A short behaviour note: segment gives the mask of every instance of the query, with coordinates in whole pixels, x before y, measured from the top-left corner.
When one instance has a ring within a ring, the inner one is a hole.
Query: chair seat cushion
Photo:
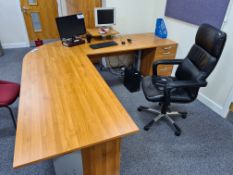
[[[5,81],[1,81],[0,79],[0,106],[7,106],[11,104],[16,100],[19,95],[20,90],[20,86],[19,84]]]
[[[155,87],[157,86],[153,83],[152,78],[151,76],[146,76],[148,77],[144,77],[142,83],[142,88],[145,96],[148,101],[155,102],[163,102],[164,100],[164,95],[163,88],[159,87]],[[176,89],[172,89],[170,93],[170,96],[171,102],[184,103],[193,101],[193,98],[191,98],[187,91],[183,88],[178,88]],[[166,79],[175,79],[171,77],[163,77],[163,78],[166,82]]]

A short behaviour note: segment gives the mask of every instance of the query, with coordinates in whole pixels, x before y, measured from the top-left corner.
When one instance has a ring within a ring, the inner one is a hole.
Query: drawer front
[[[173,66],[169,65],[159,65],[157,71],[158,71],[158,75],[161,76],[170,76],[172,72],[173,68]]]
[[[159,47],[158,48],[157,47],[155,56],[158,60],[159,59],[174,58],[176,54],[177,46],[178,45],[167,45],[169,46],[165,46]]]
[[[176,55],[177,47],[178,46],[176,43],[172,43],[165,46],[159,46],[154,49],[147,49],[143,50],[141,64],[141,72],[144,76],[147,75],[152,75],[153,73],[153,63],[156,61],[166,59],[175,59]],[[171,65],[159,65],[158,68],[158,75],[163,76],[170,76],[172,72],[173,68],[173,66]]]
[[[174,44],[174,45],[161,46],[161,47],[156,48],[155,60],[154,61],[158,60],[169,59],[174,59],[176,57],[177,45],[178,44]],[[171,65],[159,65],[158,68],[158,75],[163,76],[170,76],[172,72],[173,68],[173,66]]]

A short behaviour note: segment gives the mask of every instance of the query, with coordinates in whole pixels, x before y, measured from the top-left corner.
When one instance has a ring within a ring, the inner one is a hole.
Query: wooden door
[[[66,4],[67,10],[68,15],[74,14],[80,12],[82,12],[84,14],[85,18],[85,22],[86,28],[93,28],[95,27],[94,10],[95,7],[102,7],[102,0],[66,0]]]
[[[58,9],[57,0],[20,0],[21,2],[21,7],[25,20],[26,26],[30,41],[37,40],[38,38],[43,40],[48,39],[52,39],[59,38],[59,37],[56,25],[55,19],[58,15]]]

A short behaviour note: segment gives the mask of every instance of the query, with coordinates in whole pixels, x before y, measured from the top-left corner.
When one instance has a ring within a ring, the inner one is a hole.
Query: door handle
[[[29,7],[25,6],[24,5],[21,9],[23,13],[27,13],[30,9]]]

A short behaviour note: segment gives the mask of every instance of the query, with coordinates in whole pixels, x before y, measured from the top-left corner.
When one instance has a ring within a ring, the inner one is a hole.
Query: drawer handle
[[[163,50],[169,50],[173,47],[171,46],[163,48]]]
[[[172,53],[170,52],[167,52],[163,53],[163,55],[170,55]]]

